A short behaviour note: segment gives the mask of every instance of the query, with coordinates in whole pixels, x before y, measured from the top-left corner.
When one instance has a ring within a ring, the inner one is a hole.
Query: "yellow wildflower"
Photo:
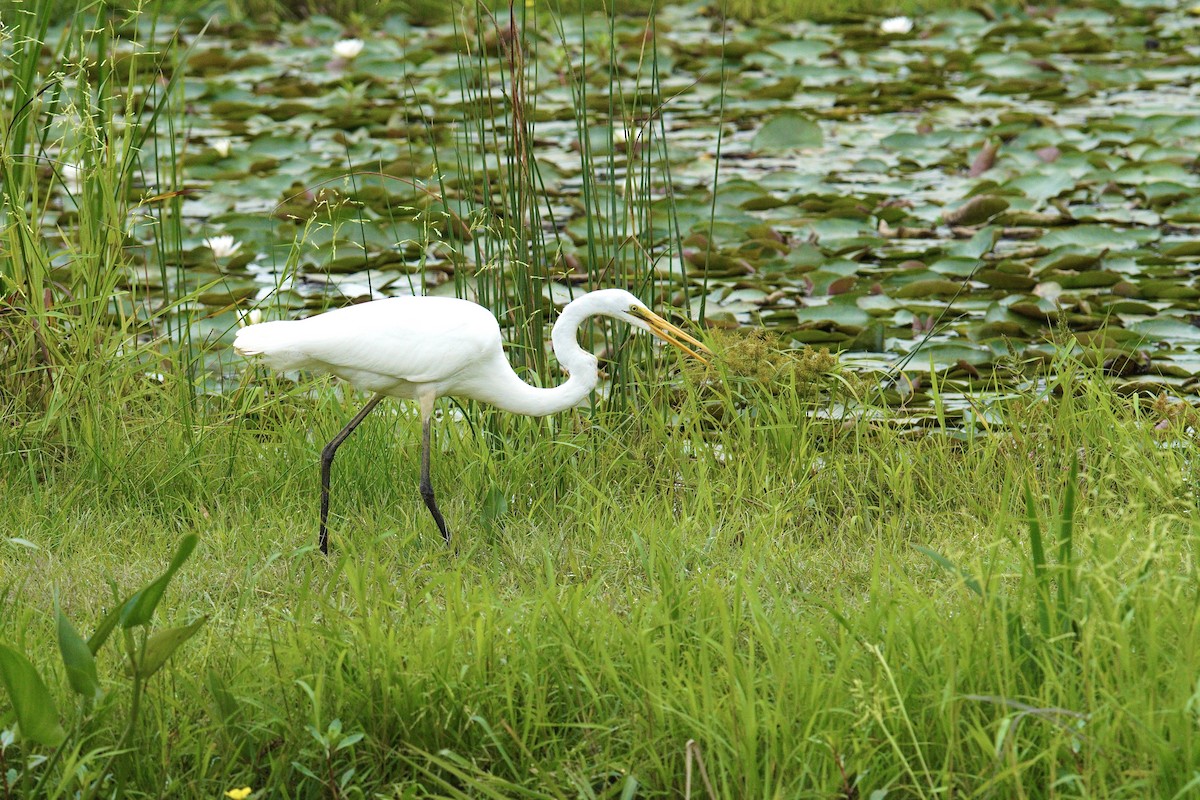
[[[225,796],[234,800],[246,800],[252,792],[251,787],[247,786],[245,787],[232,789],[225,792]]]

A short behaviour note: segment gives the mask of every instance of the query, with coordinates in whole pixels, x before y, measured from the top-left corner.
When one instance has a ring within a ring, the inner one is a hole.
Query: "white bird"
[[[418,401],[423,427],[420,493],[447,543],[451,535],[437,506],[430,478],[431,422],[436,398],[445,395],[481,400],[508,412],[536,416],[550,415],[581,403],[598,384],[598,359],[579,345],[576,332],[586,319],[597,314],[614,318],[656,335],[704,362],[699,352],[712,355],[705,345],[647,308],[640,300],[625,290],[611,289],[590,292],[565,306],[550,336],[556,357],[569,374],[568,381],[554,388],[536,388],[522,381],[506,360],[499,324],[488,310],[471,301],[433,297],[396,297],[344,307],[298,321],[275,321],[249,325],[237,331],[233,348],[244,356],[262,356],[267,365],[281,371],[304,369],[329,372],[374,395],[364,408],[324,447],[321,456],[321,499],[319,547],[326,554],[331,464],[338,447],[385,396]]]

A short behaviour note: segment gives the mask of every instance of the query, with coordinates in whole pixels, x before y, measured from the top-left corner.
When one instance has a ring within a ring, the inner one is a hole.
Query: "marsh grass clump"
[[[789,348],[778,333],[764,329],[719,331],[716,337],[721,357],[734,375],[743,376],[764,384],[793,383],[809,392],[819,390],[837,366],[837,358],[826,348]]]
[[[790,408],[796,402],[795,411],[809,411],[823,400],[846,393],[857,394],[841,374],[837,357],[826,348],[805,347],[791,348],[778,333],[765,329],[712,330],[709,339],[715,357],[709,364],[689,363],[684,366],[686,382],[711,420],[725,419],[727,413],[751,409],[783,399]]]
[[[1181,432],[1193,432],[1200,427],[1200,410],[1185,401],[1168,396],[1165,392],[1161,392],[1152,402],[1150,406],[1152,418],[1156,420],[1154,430],[1161,435],[1177,435]]]

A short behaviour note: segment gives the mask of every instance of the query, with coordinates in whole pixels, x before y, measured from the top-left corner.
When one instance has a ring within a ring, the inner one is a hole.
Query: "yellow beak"
[[[713,352],[697,339],[648,309],[632,308],[629,313],[645,322],[654,334],[705,364],[710,362],[699,353],[711,356]]]

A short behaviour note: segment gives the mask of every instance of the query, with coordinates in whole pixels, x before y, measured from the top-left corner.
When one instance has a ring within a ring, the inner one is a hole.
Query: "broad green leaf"
[[[830,43],[814,39],[788,39],[768,45],[765,50],[783,60],[794,63],[815,63],[833,47]]]
[[[0,678],[8,692],[22,736],[31,741],[45,746],[54,747],[61,743],[66,735],[59,722],[57,709],[52,696],[33,664],[21,653],[6,645],[0,644]]]
[[[1157,231],[1145,230],[1124,230],[1102,225],[1080,225],[1072,227],[1056,229],[1047,233],[1041,240],[1041,244],[1051,249],[1065,245],[1073,246],[1094,251],[1109,249],[1116,250],[1134,248],[1143,243],[1157,239],[1159,235]]]
[[[1129,325],[1128,329],[1145,336],[1148,340],[1157,341],[1169,341],[1193,343],[1200,342],[1200,328],[1178,319],[1161,317],[1136,322]]]
[[[1007,209],[1010,205],[1009,201],[1001,197],[989,195],[979,195],[971,198],[961,205],[953,209],[948,209],[943,212],[942,217],[947,224],[969,226],[983,223]]]
[[[870,320],[870,314],[854,305],[843,303],[830,303],[823,305],[812,305],[797,309],[795,316],[798,321],[803,323],[822,322],[830,322],[840,326],[861,327],[867,325]]]
[[[147,640],[144,657],[139,667],[140,677],[147,679],[157,672],[181,645],[193,636],[207,620],[207,616],[203,616],[188,625],[164,630],[155,633]]]
[[[181,541],[174,557],[165,573],[152,583],[129,598],[123,606],[120,616],[120,624],[125,628],[148,624],[161,599],[170,580],[191,554],[199,540],[195,534],[188,534]]]
[[[949,257],[937,260],[929,266],[929,270],[939,274],[965,278],[972,277],[983,263],[980,259],[971,257]]]
[[[955,366],[961,361],[975,366],[979,366],[993,362],[996,358],[989,349],[962,342],[938,342],[934,341],[913,349],[915,363],[932,363],[935,368],[940,370]]]
[[[101,621],[87,642],[90,652],[95,655],[107,640],[119,622],[124,608],[124,604],[115,607],[109,611]]]
[[[992,250],[1000,237],[1001,229],[997,227],[985,227],[977,231],[971,239],[950,244],[946,249],[946,255],[957,258],[979,259]]]
[[[777,152],[798,149],[820,147],[823,142],[823,136],[820,126],[812,120],[796,114],[786,114],[774,118],[762,126],[752,139],[752,148],[757,151]]]
[[[62,659],[67,672],[68,681],[74,691],[86,698],[94,700],[101,692],[93,653],[62,611],[56,607],[58,642]]]

